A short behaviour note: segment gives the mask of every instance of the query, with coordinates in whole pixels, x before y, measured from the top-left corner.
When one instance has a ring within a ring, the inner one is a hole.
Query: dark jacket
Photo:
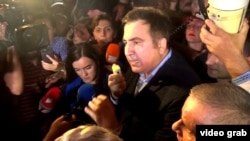
[[[194,71],[182,57],[174,51],[171,58],[162,66],[156,74],[144,88],[141,92],[134,96],[134,91],[140,74],[136,74],[131,71],[127,72],[125,77],[127,82],[127,88],[124,94],[120,98],[118,107],[118,111],[121,116],[121,120],[123,123],[123,128],[120,136],[126,141],[136,141],[140,140],[147,141],[177,141],[176,134],[170,129],[173,123],[180,118],[182,106],[189,92],[189,89],[195,85],[199,84],[201,82],[198,76]]]

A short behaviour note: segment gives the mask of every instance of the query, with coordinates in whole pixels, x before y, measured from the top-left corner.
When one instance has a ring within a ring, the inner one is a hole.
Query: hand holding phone
[[[54,58],[54,53],[51,47],[49,47],[47,48],[41,49],[41,54],[42,60],[46,62],[46,63],[50,63],[51,65],[52,61],[45,55],[48,55],[53,58]]]

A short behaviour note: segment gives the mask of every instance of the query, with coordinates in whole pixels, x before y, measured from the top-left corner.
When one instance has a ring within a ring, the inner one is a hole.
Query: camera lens
[[[42,24],[38,24],[40,25],[25,25],[19,28],[16,32],[16,42],[18,47],[19,47],[21,51],[29,51],[40,50],[44,48],[47,48],[49,44],[48,33],[46,25]]]
[[[28,45],[29,44],[31,46],[35,46],[39,44],[41,39],[42,39],[42,36],[39,30],[40,29],[34,28],[27,28],[27,29],[23,31],[22,38],[24,43]]]

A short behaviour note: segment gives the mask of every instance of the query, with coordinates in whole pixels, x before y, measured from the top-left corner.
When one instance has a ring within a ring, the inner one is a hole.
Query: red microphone
[[[110,43],[108,47],[107,46],[106,55],[106,62],[110,63],[111,64],[117,63],[120,55],[120,47],[119,45],[114,43]]]
[[[53,110],[58,100],[60,99],[61,95],[61,89],[58,87],[52,87],[52,88],[48,90],[48,92],[44,95],[46,96],[43,96],[39,103],[39,110],[43,113],[48,113],[52,110]]]

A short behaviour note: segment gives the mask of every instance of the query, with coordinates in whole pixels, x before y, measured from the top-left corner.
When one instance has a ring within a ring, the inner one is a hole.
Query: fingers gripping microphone
[[[52,88],[48,90],[48,92],[44,95],[46,96],[43,96],[39,103],[39,110],[43,113],[48,113],[52,110],[53,110],[58,100],[60,99],[61,95],[61,89],[58,87],[52,87]]]
[[[120,47],[119,45],[114,43],[110,43],[108,47],[107,46],[106,55],[106,62],[110,63],[111,64],[117,63],[120,55]]]

